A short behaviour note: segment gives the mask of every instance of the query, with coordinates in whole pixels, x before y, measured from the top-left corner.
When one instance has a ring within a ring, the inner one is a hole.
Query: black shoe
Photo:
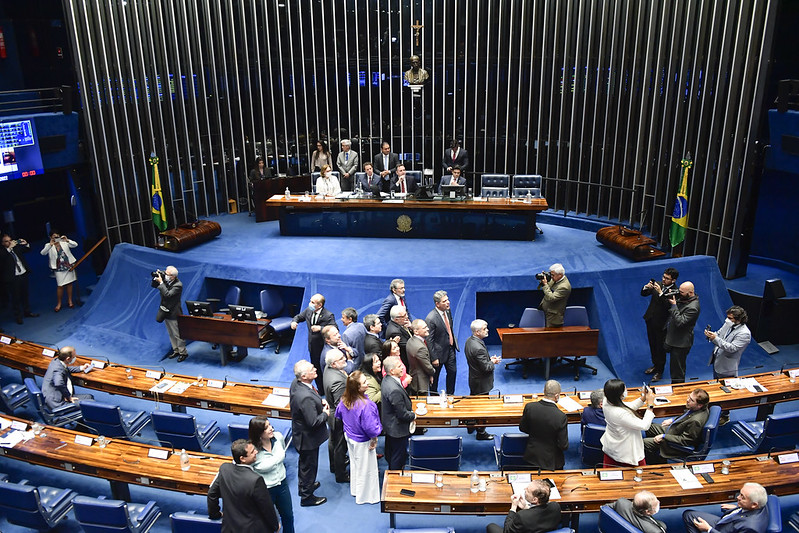
[[[729,413],[725,413],[727,414],[722,414],[719,419],[719,426],[727,425],[725,424],[729,423]]]
[[[338,483],[346,483],[350,482],[350,478],[349,474],[342,478],[337,478],[336,481]]]
[[[655,372],[656,368],[655,366],[651,366],[644,371],[645,374],[651,374]]]
[[[495,436],[486,432],[482,432],[484,433],[478,433],[476,436],[476,440],[482,440],[480,441],[488,440],[492,440]]]
[[[321,483],[317,481],[316,481],[313,486],[312,492],[316,490],[320,487]]]
[[[23,315],[26,317],[33,318],[41,316],[37,313],[31,312],[27,312]]]
[[[300,505],[304,507],[317,506],[325,503],[328,500],[324,497],[319,497],[313,496],[306,499],[301,500]]]
[[[177,361],[178,363],[182,362],[186,360],[188,356],[187,352],[186,354],[182,354],[178,356]]]
[[[475,432],[475,428],[473,427],[467,427],[467,433],[470,434],[471,434]]]
[[[166,356],[170,359],[172,359],[179,356],[179,353],[173,351],[173,352]]]
[[[657,382],[662,378],[662,374],[658,372],[652,376],[651,381],[652,383]]]
[[[413,435],[423,435],[427,433],[427,428],[417,428]]]

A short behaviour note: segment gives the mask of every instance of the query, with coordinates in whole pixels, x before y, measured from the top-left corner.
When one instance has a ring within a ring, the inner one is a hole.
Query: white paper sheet
[[[679,469],[673,469],[670,471],[672,475],[684,490],[701,488],[702,486],[697,477],[687,468],[681,468]]]

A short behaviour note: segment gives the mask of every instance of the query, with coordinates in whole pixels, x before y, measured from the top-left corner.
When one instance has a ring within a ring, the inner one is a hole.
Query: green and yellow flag
[[[687,185],[688,170],[693,166],[690,153],[689,153],[686,159],[681,160],[682,174],[679,191],[674,206],[670,231],[670,242],[672,247],[675,247],[684,241],[688,223],[688,208]]]
[[[152,204],[152,219],[155,226],[161,231],[167,230],[167,220],[165,207],[161,191],[161,187],[158,167],[159,159],[153,155],[149,160],[152,170],[151,196]]]

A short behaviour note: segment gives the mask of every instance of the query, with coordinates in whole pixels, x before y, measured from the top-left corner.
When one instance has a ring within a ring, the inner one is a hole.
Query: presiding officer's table
[[[266,341],[273,330],[269,327],[270,319],[260,319],[256,321],[245,321],[233,320],[230,316],[223,313],[215,313],[213,317],[209,317],[185,315],[179,315],[177,320],[180,335],[183,340],[203,341],[215,344],[260,348]],[[225,367],[227,361],[227,356],[221,348],[220,364]]]
[[[599,330],[584,326],[565,326],[557,328],[498,328],[497,332],[502,343],[502,359],[545,359],[545,379],[548,380],[550,375],[550,359],[565,356],[590,356],[598,354],[598,346]]]
[[[460,200],[420,200],[406,199],[382,200],[350,198],[346,199],[294,196],[288,197],[275,195],[267,201],[267,206],[279,206],[280,235],[311,236],[345,236],[370,237],[480,239],[503,240],[535,240],[536,214],[549,206],[544,198],[533,198],[529,204],[522,199],[503,198]]]

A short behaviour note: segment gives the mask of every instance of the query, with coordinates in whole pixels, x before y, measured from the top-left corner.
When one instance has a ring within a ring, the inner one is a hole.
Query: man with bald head
[[[511,498],[511,507],[504,523],[504,527],[491,523],[486,528],[487,533],[543,533],[558,529],[561,525],[561,509],[559,503],[549,501],[550,493],[550,486],[543,480],[537,479],[532,481],[525,488],[524,494],[513,494]]]
[[[315,366],[317,370],[316,385],[319,390],[324,390],[323,379],[321,374],[323,367],[321,364],[321,355],[325,343],[322,333],[323,327],[329,325],[336,326],[335,316],[324,307],[325,303],[325,299],[323,295],[319,294],[315,294],[311,297],[309,306],[300,313],[296,315],[290,325],[293,330],[296,330],[299,322],[306,322],[308,326],[308,346],[311,363]]]
[[[316,506],[327,502],[326,498],[315,496],[314,491],[319,486],[316,480],[318,465],[318,454],[320,446],[329,438],[328,421],[330,408],[327,402],[312,385],[317,373],[316,367],[307,360],[301,359],[294,366],[295,379],[290,386],[290,408],[292,423],[293,443],[298,452],[298,492],[301,506]]]
[[[89,394],[81,395],[75,394],[70,375],[74,373],[91,371],[91,363],[86,363],[81,366],[74,366],[76,355],[75,347],[67,346],[60,349],[49,365],[43,379],[42,392],[46,406],[50,409],[54,410],[68,403],[77,403],[81,400],[90,400],[94,397]]]
[[[182,282],[178,278],[178,270],[173,266],[167,266],[163,276],[158,271],[154,278],[154,283],[160,292],[161,298],[156,320],[165,324],[173,351],[168,357],[172,358],[177,357],[178,362],[184,361],[188,356],[185,341],[180,337],[177,322],[177,318],[181,311]]]
[[[553,470],[563,469],[565,464],[564,452],[568,447],[568,423],[566,414],[560,410],[557,404],[562,388],[557,380],[548,380],[545,384],[543,398],[537,402],[530,402],[525,406],[519,426],[520,431],[528,434],[528,440],[524,455],[525,462],[542,469]]]
[[[666,523],[655,519],[654,516],[660,509],[660,502],[654,494],[648,491],[640,491],[634,497],[632,502],[625,498],[620,498],[609,506],[613,509],[628,522],[644,533],[664,533],[666,530]]]
[[[693,283],[686,281],[679,286],[679,294],[669,299],[670,307],[665,343],[666,351],[671,353],[670,370],[672,383],[685,383],[686,359],[694,340],[694,328],[699,318],[700,308],[699,300],[695,292]]]

